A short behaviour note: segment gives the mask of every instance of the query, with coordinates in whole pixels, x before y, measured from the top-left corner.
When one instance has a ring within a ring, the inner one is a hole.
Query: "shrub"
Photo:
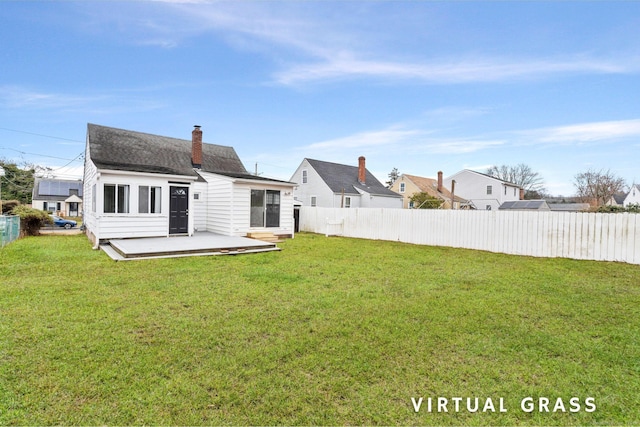
[[[42,226],[53,223],[52,219],[47,212],[36,209],[23,205],[19,205],[14,208],[11,213],[20,217],[21,227],[21,236],[34,236],[39,235],[39,231]]]
[[[625,212],[634,213],[640,213],[640,204],[631,204],[626,207],[620,206],[602,206],[597,209],[597,212],[604,213],[621,213]]]
[[[20,201],[16,200],[5,200],[7,201],[2,201],[2,214],[7,214],[11,212],[14,208],[20,205]]]

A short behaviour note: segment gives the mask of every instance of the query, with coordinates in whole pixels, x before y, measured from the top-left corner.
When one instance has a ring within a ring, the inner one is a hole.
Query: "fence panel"
[[[0,215],[0,247],[3,247],[7,244],[15,240],[19,237],[20,231],[20,216],[8,216]]]
[[[561,257],[592,260],[617,261],[640,264],[640,214],[625,213],[617,214],[593,213],[503,211],[419,210],[376,208],[331,208],[301,207],[300,230],[325,234],[359,238],[396,241],[425,245],[446,246],[541,257]]]

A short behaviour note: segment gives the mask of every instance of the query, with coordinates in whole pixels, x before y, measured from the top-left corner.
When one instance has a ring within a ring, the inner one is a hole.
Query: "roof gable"
[[[494,180],[504,185],[518,188],[522,188],[520,186],[514,183],[503,180],[487,174],[468,169],[463,169],[465,170],[460,171],[446,179],[447,180],[455,179],[455,177],[460,175],[463,174],[476,174],[480,176]]]
[[[403,197],[398,194],[388,189],[381,183],[365,167],[365,184],[361,184],[358,180],[358,167],[311,159],[305,159],[313,169],[317,172],[320,177],[334,193],[339,193],[343,191],[347,194],[361,194],[358,192],[365,192],[374,195],[378,195],[394,197]]]
[[[428,194],[433,197],[449,200],[451,199],[451,193],[448,189],[443,186],[439,192],[438,187],[437,180],[435,179],[417,176],[407,174],[403,174],[404,178],[405,177],[418,187],[420,191]],[[456,195],[454,195],[455,200],[461,202],[466,202],[466,200]]]
[[[191,161],[191,140],[186,140],[108,127],[88,123],[87,138],[90,158],[97,168],[137,172],[197,176]],[[250,175],[247,171],[232,147],[203,143],[202,148],[203,152],[201,169],[206,172],[221,173],[228,173]]]

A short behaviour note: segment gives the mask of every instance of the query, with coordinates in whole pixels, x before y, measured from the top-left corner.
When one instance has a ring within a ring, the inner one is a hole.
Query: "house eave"
[[[185,175],[166,174],[154,173],[150,173],[130,171],[110,169],[98,169],[97,171],[98,175],[106,174],[126,176],[152,177],[157,178],[165,178],[173,180],[180,180],[195,181],[199,178],[197,176]]]

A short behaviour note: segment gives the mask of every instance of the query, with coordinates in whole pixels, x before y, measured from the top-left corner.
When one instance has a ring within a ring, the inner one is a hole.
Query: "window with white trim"
[[[161,187],[139,186],[138,213],[161,213]]]
[[[404,193],[405,191],[405,183],[403,182],[402,181],[399,185],[399,191],[400,193]]]
[[[488,185],[486,190],[486,194],[489,195],[493,194],[492,193],[492,186],[490,185]]]
[[[312,207],[316,207],[317,205],[317,197],[315,196],[311,196],[310,199],[310,203]]]
[[[307,170],[303,170],[302,173],[302,183],[304,184],[308,182],[308,179]]]
[[[129,213],[129,185],[104,184],[104,202],[103,209],[104,213]]]
[[[344,207],[346,208],[350,208],[351,206],[351,197],[347,196],[346,198],[345,196],[345,200]]]

